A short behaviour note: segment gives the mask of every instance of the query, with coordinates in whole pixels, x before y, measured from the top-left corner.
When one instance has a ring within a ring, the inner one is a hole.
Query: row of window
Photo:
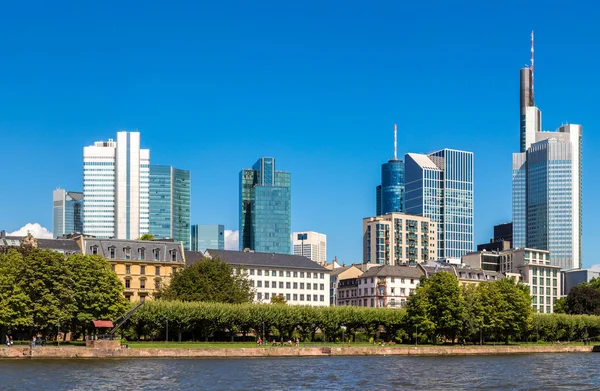
[[[359,279],[359,285],[362,284],[367,284],[369,281],[368,277],[367,279]],[[383,283],[387,282],[385,277],[380,277],[379,279],[378,277],[378,282]],[[393,277],[389,277],[391,283],[395,283],[397,278]],[[413,278],[409,278],[410,284],[414,284],[415,283],[415,279]],[[405,278],[400,278],[400,283],[404,284],[406,280]],[[370,283],[374,283],[375,279],[374,278],[370,278]]]
[[[284,282],[280,281],[278,284],[279,289],[292,289],[299,289],[305,289],[305,283],[301,283],[295,282],[293,284],[289,282],[285,282],[285,288],[284,287]],[[278,286],[276,281],[269,282],[269,281],[262,281],[256,281],[256,286],[256,287],[261,288],[263,287],[268,288],[270,287],[275,288]],[[325,290],[325,284],[321,284],[313,283],[312,288],[314,290]],[[306,283],[306,290],[311,290],[311,286],[311,283]],[[255,287],[255,280],[250,281],[252,287]]]
[[[155,279],[154,282],[154,289],[158,290],[159,288],[160,290],[161,283],[162,282],[158,279]],[[146,280],[144,279],[140,279],[140,284],[139,289],[146,289]],[[130,289],[131,287],[131,279],[125,279],[125,287],[126,289]]]
[[[271,297],[284,296],[287,301],[293,300],[294,301],[310,301],[319,302],[317,301],[323,302],[326,300],[324,295],[312,295],[306,294],[308,295],[300,294],[285,294],[285,296],[281,294],[272,293],[272,296],[268,293],[264,293],[259,292],[257,295],[257,300],[269,300]]]
[[[249,269],[249,275],[255,275],[262,276],[264,271],[264,276],[275,276],[279,275],[279,277],[284,277],[284,271],[280,270],[279,271],[275,270],[271,270],[253,269]],[[305,272],[301,272],[293,271],[295,272],[285,271],[285,277],[292,277],[290,276],[296,277],[305,278]],[[324,273],[320,273],[314,272],[315,273],[306,272],[306,278],[313,278],[318,279],[316,278],[324,279]],[[242,272],[247,272],[247,270],[243,268]]]
[[[137,255],[138,255],[137,260],[145,260],[146,248],[138,248]],[[125,247],[123,248],[124,260],[131,260],[131,248]],[[152,252],[153,256],[153,260],[160,261],[160,257],[161,249],[153,249]],[[112,246],[109,249],[109,259],[116,259],[116,247]],[[173,262],[177,261],[177,250],[169,250],[170,255]],[[99,246],[95,245],[90,246],[90,253],[93,255],[97,255]]]

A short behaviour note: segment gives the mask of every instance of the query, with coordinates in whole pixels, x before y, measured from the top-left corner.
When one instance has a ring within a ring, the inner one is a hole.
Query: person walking
[[[14,343],[12,335],[10,337],[10,344],[11,346],[15,344]]]
[[[35,334],[32,338],[31,342],[31,346],[33,349],[36,345],[36,337]]]
[[[10,347],[10,339],[8,335],[6,335],[5,338],[5,343],[7,347]]]

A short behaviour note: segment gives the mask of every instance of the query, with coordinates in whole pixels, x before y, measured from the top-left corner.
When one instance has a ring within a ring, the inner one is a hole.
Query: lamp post
[[[345,342],[344,333],[346,329],[346,326],[343,325],[340,327],[342,331],[342,344],[346,343]]]

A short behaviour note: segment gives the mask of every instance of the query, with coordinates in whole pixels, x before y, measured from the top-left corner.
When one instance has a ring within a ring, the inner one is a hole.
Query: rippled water
[[[600,354],[546,354],[450,357],[348,357],[217,359],[132,359],[82,360],[0,360],[0,390],[63,390],[76,391],[99,390],[312,390],[439,390],[443,389],[464,390],[545,390],[566,389],[589,390],[600,389]]]

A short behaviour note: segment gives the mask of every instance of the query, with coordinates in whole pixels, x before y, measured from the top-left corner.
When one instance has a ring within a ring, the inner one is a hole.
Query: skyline
[[[592,197],[600,187],[588,173],[600,159],[587,151],[598,141],[592,94],[599,81],[594,69],[595,54],[582,48],[592,47],[596,37],[590,10],[580,3],[560,10],[529,3],[518,7],[528,18],[501,9],[491,20],[494,6],[479,4],[452,21],[466,27],[449,31],[442,4],[429,13],[417,5],[406,8],[389,5],[386,11],[351,3],[348,8],[318,8],[314,15],[287,5],[261,17],[261,10],[236,10],[228,26],[220,26],[203,13],[196,29],[168,24],[143,37],[162,17],[151,3],[131,25],[106,32],[83,26],[90,19],[68,20],[64,27],[50,26],[43,12],[56,12],[43,6],[30,13],[41,15],[25,20],[16,17],[5,25],[8,40],[2,44],[11,56],[0,67],[4,92],[0,99],[0,133],[6,146],[5,159],[15,167],[4,174],[7,182],[16,184],[18,193],[4,187],[0,194],[0,228],[11,232],[30,222],[51,228],[51,191],[57,187],[81,192],[81,158],[83,146],[112,137],[119,130],[140,130],[143,148],[152,149],[153,164],[166,164],[192,171],[192,224],[224,224],[226,229],[238,230],[238,172],[263,155],[275,157],[281,167],[292,174],[292,231],[317,231],[328,235],[328,259],[336,256],[344,263],[359,262],[362,254],[362,219],[375,214],[375,186],[380,183],[380,166],[393,156],[393,124],[398,122],[398,155],[454,148],[475,153],[475,244],[488,242],[494,224],[511,221],[511,153],[518,149],[519,69],[529,62],[529,32],[536,30],[536,98],[552,131],[567,120],[584,125],[583,266],[597,263],[591,256],[591,238],[600,231],[596,223],[600,212]],[[553,25],[567,17],[577,17],[579,25],[557,31]],[[406,12],[416,16],[407,23],[391,23]],[[190,15],[182,18],[198,17],[200,11],[190,4]],[[82,29],[83,35],[71,36],[67,27]],[[510,31],[501,26],[504,17],[512,20]],[[115,18],[133,14],[134,10],[123,9]],[[241,15],[247,11],[254,17],[251,24]],[[210,33],[213,40],[193,41]],[[10,28],[20,25],[18,38]],[[213,4],[213,13],[226,12]],[[111,16],[99,9],[99,18]],[[48,156],[42,163],[35,156]],[[573,78],[573,66],[580,81]]]

